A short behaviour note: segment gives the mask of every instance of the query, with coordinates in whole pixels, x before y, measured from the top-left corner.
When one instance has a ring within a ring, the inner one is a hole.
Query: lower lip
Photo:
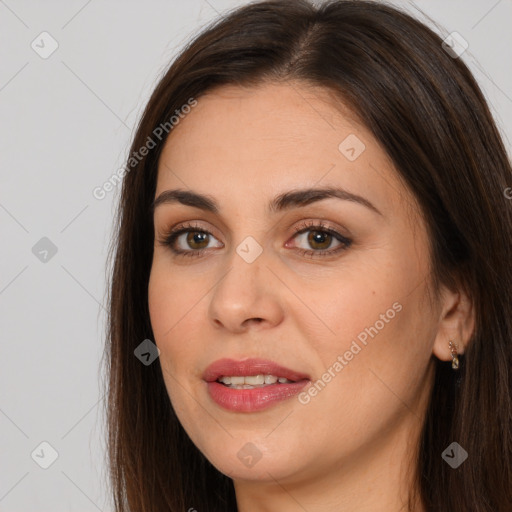
[[[277,403],[288,399],[298,394],[309,382],[309,380],[304,380],[292,383],[274,384],[259,388],[249,389],[238,389],[230,388],[216,381],[212,382],[207,382],[208,391],[211,398],[220,406],[227,410],[239,412],[253,412],[266,409]]]

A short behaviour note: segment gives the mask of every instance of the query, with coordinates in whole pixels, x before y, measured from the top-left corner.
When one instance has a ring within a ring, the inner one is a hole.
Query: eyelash
[[[313,222],[309,224],[306,221],[294,229],[295,233],[293,238],[303,233],[310,231],[316,231],[329,234],[341,243],[339,247],[333,250],[311,250],[296,248],[303,256],[311,256],[311,258],[320,257],[327,255],[332,255],[347,249],[351,245],[352,241],[331,228],[329,228],[321,221],[318,223]],[[175,228],[164,234],[164,238],[158,241],[161,245],[169,247],[173,253],[179,256],[190,257],[199,257],[208,249],[190,250],[179,250],[173,247],[174,242],[181,234],[191,232],[196,232],[213,236],[213,234],[197,225],[189,223],[185,223],[179,225]]]

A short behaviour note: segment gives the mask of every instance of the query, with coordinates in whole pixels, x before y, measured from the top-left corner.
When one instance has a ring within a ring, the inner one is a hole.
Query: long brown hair
[[[436,360],[435,378],[416,463],[418,490],[428,511],[510,512],[512,508],[512,202],[505,193],[512,185],[512,171],[509,159],[482,92],[462,59],[447,54],[438,35],[409,15],[384,4],[362,0],[329,1],[316,7],[305,0],[277,0],[249,4],[234,10],[210,25],[180,53],[156,86],[136,130],[123,183],[108,261],[113,262],[108,288],[109,318],[105,355],[108,392],[108,461],[116,512],[211,511],[237,511],[232,480],[215,469],[190,440],[175,415],[165,387],[159,359],[147,367],[134,356],[134,350],[144,339],[153,339],[148,307],[148,286],[154,238],[151,204],[155,194],[158,161],[166,136],[155,137],[155,129],[162,126],[193,97],[199,102],[202,94],[224,84],[251,86],[265,82],[293,80],[326,88],[356,113],[389,155],[400,176],[418,200],[429,231],[433,252],[433,284],[463,287],[474,302],[476,327],[457,374],[447,364]],[[455,470],[445,463],[440,454],[455,440],[469,453],[468,460]],[[154,144],[144,157],[132,160],[143,146],[149,147],[149,138]]]

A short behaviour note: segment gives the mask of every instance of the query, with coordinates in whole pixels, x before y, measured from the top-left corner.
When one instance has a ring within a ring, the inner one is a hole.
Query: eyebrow
[[[363,197],[352,193],[342,188],[334,187],[328,187],[324,188],[312,188],[293,190],[280,194],[271,200],[268,206],[269,213],[275,213],[297,207],[303,207],[312,203],[331,198],[337,198],[343,200],[351,201],[362,205],[376,213],[382,216],[383,215],[370,201]],[[179,203],[185,205],[201,209],[215,214],[219,213],[220,209],[219,205],[213,197],[186,190],[175,189],[162,192],[153,202],[150,208],[153,213],[159,205],[166,204]]]

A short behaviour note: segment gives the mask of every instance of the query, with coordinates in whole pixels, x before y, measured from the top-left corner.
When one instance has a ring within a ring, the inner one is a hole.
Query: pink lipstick
[[[208,367],[203,374],[203,378],[206,382],[209,395],[214,402],[225,409],[238,412],[255,412],[264,409],[297,395],[310,381],[310,377],[302,372],[290,369],[268,360],[251,358],[244,360],[222,359],[215,362]]]

